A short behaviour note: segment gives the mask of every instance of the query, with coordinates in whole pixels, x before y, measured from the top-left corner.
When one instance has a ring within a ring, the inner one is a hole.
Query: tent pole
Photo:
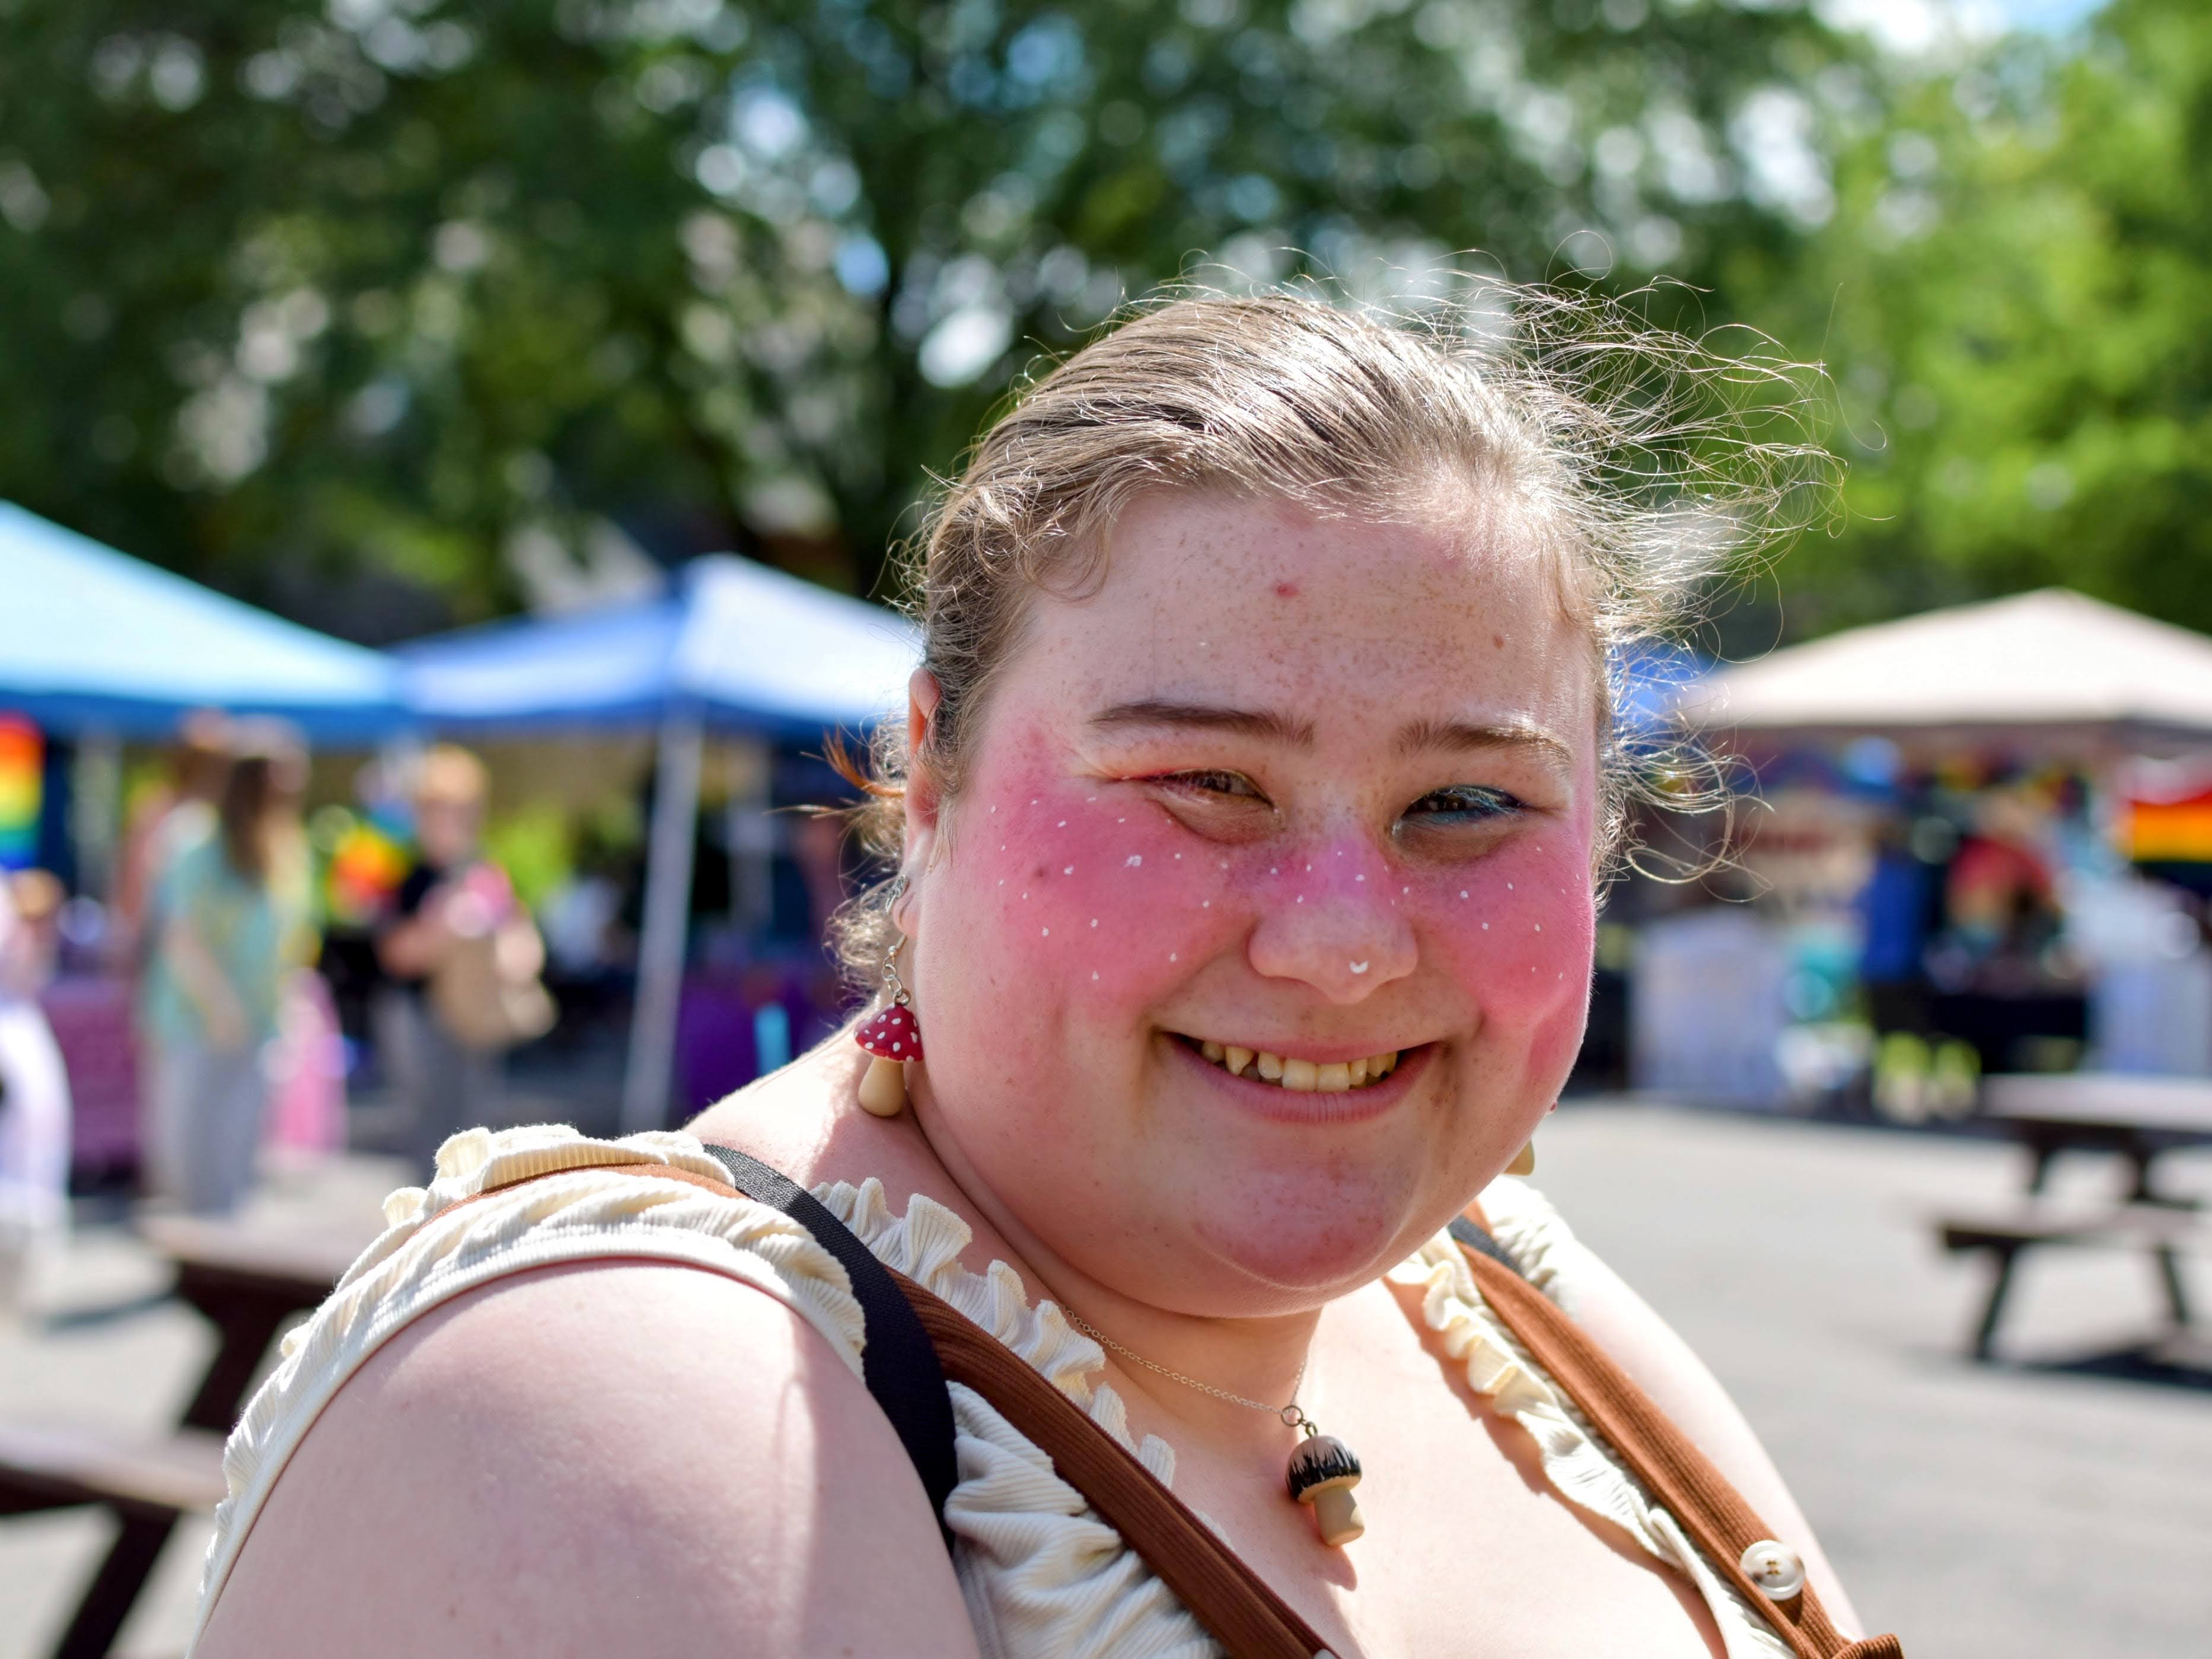
[[[649,829],[645,901],[635,998],[620,1125],[625,1133],[666,1127],[677,1024],[685,956],[703,738],[698,714],[673,709],[664,718],[657,744],[657,776]]]
[[[69,825],[78,890],[104,902],[113,899],[122,811],[122,745],[113,732],[98,729],[77,738],[71,777]]]
[[[727,830],[732,927],[748,945],[757,944],[773,921],[773,854],[775,844],[775,822],[770,816],[773,755],[769,744],[756,739],[742,739],[733,745],[737,783],[728,801]]]

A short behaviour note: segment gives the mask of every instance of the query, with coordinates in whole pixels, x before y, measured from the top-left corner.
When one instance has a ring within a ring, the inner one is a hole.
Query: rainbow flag
[[[43,742],[37,728],[19,716],[0,715],[0,870],[27,868],[36,860],[42,805]]]
[[[2131,861],[2137,863],[2212,863],[2212,786],[2194,793],[2169,799],[2130,799],[2124,805],[2121,826],[2123,848]]]

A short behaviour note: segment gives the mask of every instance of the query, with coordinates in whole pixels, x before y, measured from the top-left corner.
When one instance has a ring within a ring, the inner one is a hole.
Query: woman
[[[1478,1194],[1498,1239],[1696,1437],[1801,1557],[1839,1623],[1851,1617],[1797,1510],[1737,1413],[1677,1339],[1506,1170],[1557,1099],[1583,1024],[1597,870],[1613,817],[1603,649],[1644,620],[1683,538],[1594,477],[1634,434],[1499,351],[1283,297],[1181,301],[1103,337],[1035,386],[987,437],[938,512],[920,575],[926,641],[899,766],[875,787],[896,836],[897,877],[863,904],[847,943],[921,1029],[920,1061],[894,1065],[836,1040],[671,1134],[605,1153],[548,1130],[457,1137],[246,1416],[208,1571],[207,1659],[312,1642],[318,1653],[1149,1655],[1218,1652],[1186,1607],[986,1399],[955,1388],[960,1479],[944,1510],[951,1559],[914,1468],[854,1370],[864,1347],[844,1270],[773,1211],[680,1186],[704,1141],[742,1148],[814,1190],[878,1257],[954,1302],[1135,1450],[1340,1656],[1422,1653],[1683,1656],[1787,1652],[1514,1351],[1439,1231]],[[1358,1452],[1366,1536],[1333,1546],[1283,1486],[1302,1415]],[[535,1171],[610,1156],[665,1162],[666,1181],[593,1167],[532,1181]],[[1752,529],[1763,485],[1719,504]]]
[[[496,967],[510,982],[533,985],[543,962],[543,948],[534,925],[519,902],[503,871],[480,850],[489,781],[482,761],[459,746],[440,744],[423,756],[413,784],[417,864],[403,883],[377,944],[378,960],[390,981],[376,1004],[379,1047],[409,1099],[410,1112],[405,1148],[422,1180],[430,1178],[438,1145],[461,1127],[479,1121],[497,1096],[501,1048],[538,1032],[526,1029],[484,1039],[451,1028],[451,1009],[440,1006],[440,978],[483,966]],[[497,960],[479,964],[474,953],[458,960],[473,939],[489,939]],[[448,997],[457,989],[497,994],[496,986],[447,986]]]
[[[181,842],[159,875],[153,910],[161,927],[143,993],[155,1073],[149,1149],[155,1189],[191,1213],[222,1214],[234,1210],[249,1194],[270,1088],[267,1050],[276,1036],[286,978],[307,957],[308,872],[298,809],[307,778],[305,754],[281,727],[246,722],[238,730],[212,823]]]

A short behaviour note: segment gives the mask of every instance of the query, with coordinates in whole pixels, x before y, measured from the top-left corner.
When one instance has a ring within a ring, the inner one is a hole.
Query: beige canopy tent
[[[2212,638],[2055,587],[1850,630],[1713,672],[1684,694],[1681,712],[1700,727],[1760,743],[1882,735],[1904,742],[2028,744],[2043,751],[2169,753],[2212,744]]]

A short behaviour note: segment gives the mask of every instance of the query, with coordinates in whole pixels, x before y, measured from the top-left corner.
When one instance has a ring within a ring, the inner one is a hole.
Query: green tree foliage
[[[2212,628],[2212,18],[2197,0],[2116,0],[2078,48],[2010,40],[1956,73],[1903,83],[1838,164],[1839,210],[1800,289],[1797,337],[1817,341],[1824,312],[1853,471],[1844,534],[1794,552],[1781,578],[1795,629],[1821,628],[1937,604],[2057,582],[2200,629]]]
[[[1036,352],[1065,350],[1121,300],[1209,259],[1250,281],[1327,268],[1363,290],[1413,290],[1452,250],[1479,250],[1510,276],[1671,273],[1722,286],[1786,269],[1801,231],[1828,210],[1819,95],[1863,96],[1855,52],[1797,8],[1677,0],[1113,0],[1079,8],[1013,0],[788,0],[744,8],[714,0],[0,0],[0,495],[232,589],[301,598],[366,567],[441,591],[464,616],[510,604],[516,557],[580,544],[605,517],[756,548],[826,579],[870,586],[903,514]]]

